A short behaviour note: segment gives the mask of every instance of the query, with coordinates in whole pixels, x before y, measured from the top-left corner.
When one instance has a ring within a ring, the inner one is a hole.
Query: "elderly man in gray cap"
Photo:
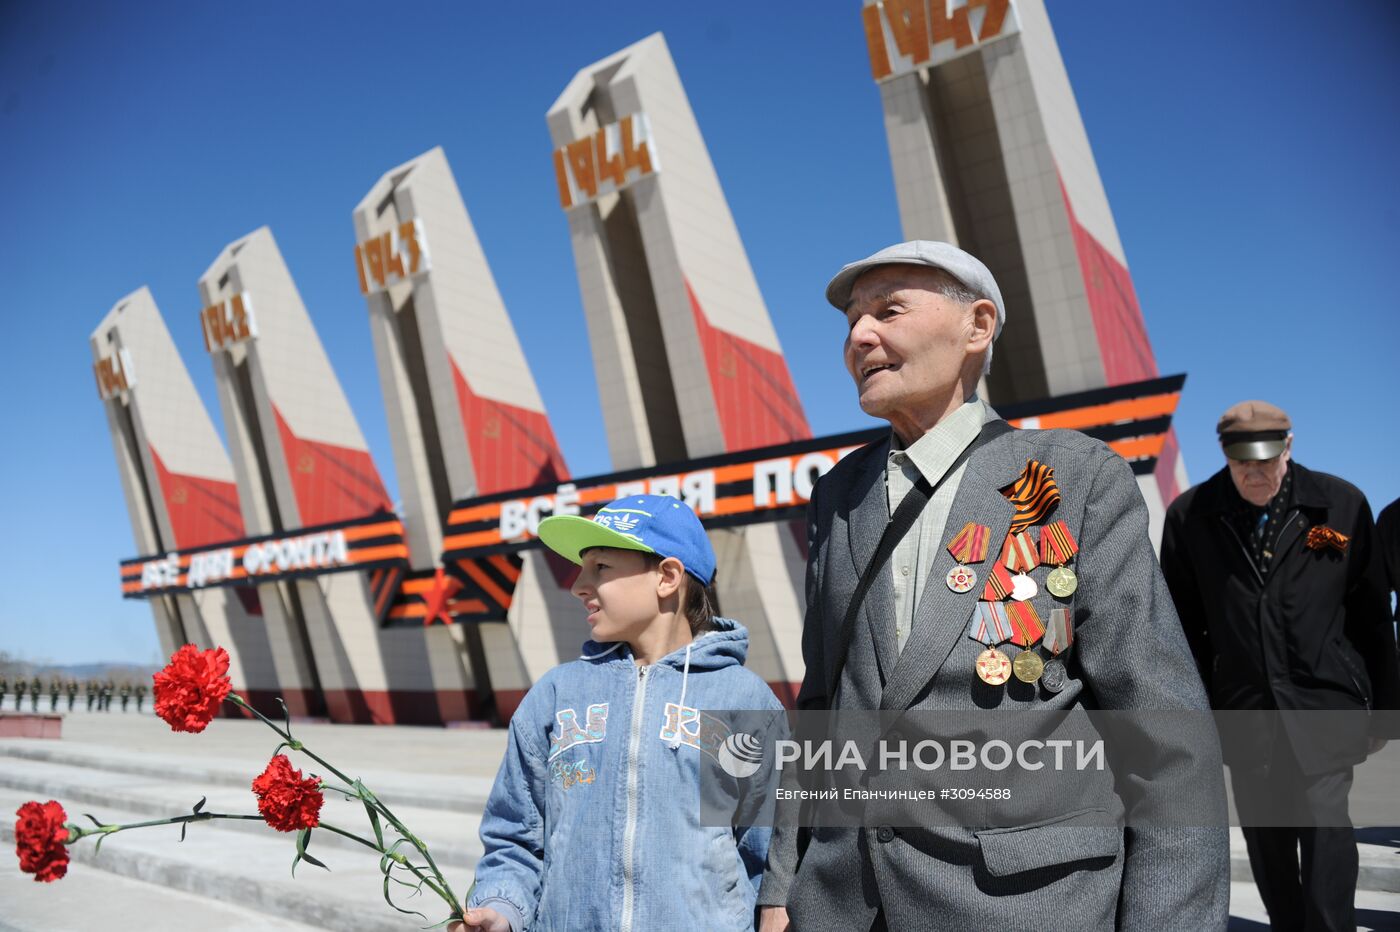
[[[827,286],[827,299],[846,317],[845,362],[864,412],[890,422],[890,435],[845,457],[813,490],[808,513],[809,555],[803,649],[806,671],[798,702],[803,710],[956,711],[973,717],[981,710],[1206,710],[1207,702],[1149,541],[1147,511],[1129,465],[1102,443],[1070,430],[1012,430],[976,392],[1007,314],[995,279],[980,260],[945,242],[902,243],[844,267]],[[1223,825],[1200,828],[1104,827],[1103,812],[1067,805],[1052,818],[1027,824],[948,826],[888,824],[798,831],[780,815],[759,900],[762,930],[840,930],[949,928],[1223,929],[1228,919],[1228,839]],[[1224,796],[1218,749],[1164,739],[1147,744],[1139,772],[1113,774],[1120,784],[1189,787]]]
[[[1307,469],[1291,459],[1292,423],[1285,411],[1257,399],[1233,405],[1216,425],[1227,466],[1174,501],[1167,513],[1161,552],[1161,565],[1215,709],[1260,712],[1221,732],[1255,882],[1275,929],[1353,930],[1358,855],[1347,806],[1355,766],[1392,736],[1396,718],[1370,712],[1397,709],[1397,671],[1385,575],[1368,502],[1357,488],[1336,477]],[[1291,712],[1353,712],[1309,717]],[[1290,827],[1293,816],[1306,821],[1305,827]]]

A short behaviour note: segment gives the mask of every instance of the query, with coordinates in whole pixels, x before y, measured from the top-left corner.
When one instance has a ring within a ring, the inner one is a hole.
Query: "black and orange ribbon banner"
[[[521,566],[519,552],[540,545],[533,531],[542,517],[556,513],[592,514],[610,500],[640,492],[676,495],[694,506],[708,529],[802,518],[815,481],[849,452],[888,439],[888,428],[876,428],[554,484],[541,485],[455,502],[444,526],[444,550],[433,569],[411,570],[403,527],[397,516],[383,513],[345,522],[122,561],[123,597],[137,598],[349,571],[368,572],[376,612],[387,624],[419,626],[451,620],[502,618],[509,607]],[[1074,428],[1105,442],[1128,461],[1136,475],[1150,474],[1164,445],[1186,376],[1177,375],[998,407],[999,413],[1017,428]],[[1018,509],[1010,533],[1017,534],[1048,516],[1058,498],[1050,468],[1031,463],[1026,474],[1004,492]],[[962,530],[968,537],[954,554],[960,561],[978,563],[986,558],[989,530],[973,524]],[[1346,538],[1339,535],[1313,545],[1345,548]],[[1040,622],[1022,619],[1029,634]]]
[[[396,515],[380,513],[349,521],[292,530],[284,533],[230,541],[219,544],[121,561],[122,592],[124,598],[149,598],[158,595],[251,584],[343,572],[407,568],[409,554],[402,524]]]

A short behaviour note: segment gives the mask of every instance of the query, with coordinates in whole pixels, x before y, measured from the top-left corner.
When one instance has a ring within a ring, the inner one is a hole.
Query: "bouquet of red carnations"
[[[155,712],[177,732],[200,733],[209,725],[223,702],[228,701],[263,722],[282,738],[266,767],[250,784],[258,800],[258,815],[205,811],[203,798],[185,815],[123,825],[105,824],[88,814],[92,827],[67,821],[68,815],[58,801],[26,802],[17,812],[15,836],[21,871],[33,874],[36,881],[53,882],[65,876],[69,859],[67,846],[94,835],[99,849],[104,837],[120,831],[159,825],[180,824],[182,841],[190,823],[221,819],[260,820],[279,832],[296,833],[292,872],[301,861],[326,869],[326,865],[306,852],[312,831],[319,828],[355,841],[379,853],[386,903],[401,912],[427,919],[426,915],[397,906],[391,895],[391,882],[410,887],[419,893],[425,886],[442,898],[451,914],[436,926],[462,919],[463,908],[427,848],[361,780],[351,779],[292,736],[290,716],[280,725],[262,715],[231,690],[228,653],[222,648],[202,650],[187,644],[173,654],[168,665],[154,675]],[[320,821],[320,812],[327,790],[362,802],[373,834],[372,839]],[[294,769],[283,748],[305,755],[339,781],[339,785]]]

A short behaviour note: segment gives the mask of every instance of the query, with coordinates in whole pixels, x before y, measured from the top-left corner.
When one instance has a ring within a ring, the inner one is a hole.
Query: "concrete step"
[[[13,871],[0,871],[0,932],[88,932],[98,925],[96,918],[100,913],[100,927],[106,932],[150,932],[154,929],[197,929],[203,932],[322,932],[325,928],[282,919],[253,910],[80,865],[55,884],[38,883]]]
[[[395,886],[395,902],[424,912],[429,921],[395,912],[382,898],[382,880],[374,853],[368,849],[346,850],[328,844],[329,832],[313,832],[310,851],[329,866],[330,872],[302,863],[293,879],[289,868],[295,853],[294,836],[230,830],[227,822],[194,824],[182,844],[175,826],[132,830],[107,837],[99,853],[92,838],[70,847],[70,874],[75,877],[104,872],[263,914],[279,921],[300,923],[317,928],[394,932],[419,928],[446,917],[446,906],[433,894],[408,899],[409,890]],[[87,903],[70,899],[64,892],[65,880],[45,885],[55,908],[89,921],[83,928],[106,922],[103,900]],[[36,794],[0,788],[0,811],[12,812]],[[458,897],[466,897],[472,872],[456,867],[443,868]],[[112,822],[141,821],[147,814],[107,805],[100,816]],[[13,821],[0,821],[0,844],[13,850]],[[15,877],[33,883],[12,867],[5,870],[7,890]],[[203,923],[163,925],[159,927],[206,928]],[[154,914],[144,913],[148,930]]]
[[[250,788],[251,776],[238,788],[223,785],[203,786],[193,779],[167,779],[104,769],[100,761],[90,766],[33,760],[15,755],[0,758],[0,787],[24,793],[37,800],[57,799],[76,821],[81,813],[90,812],[106,824],[115,821],[107,814],[112,808],[138,814],[142,820],[186,814],[201,796],[207,797],[206,811],[257,814],[256,799]],[[380,795],[407,827],[425,841],[440,866],[452,865],[470,871],[482,853],[479,837],[480,814],[400,805],[394,797]],[[329,791],[321,815],[323,821],[370,838],[373,833],[361,803]],[[274,832],[269,827],[256,821],[218,821],[219,829],[266,836]],[[317,844],[369,852],[354,841],[328,832],[319,835]]]
[[[191,748],[192,753],[183,755],[122,748],[105,744],[25,739],[0,739],[0,759],[11,758],[76,767],[96,768],[105,772],[148,777],[210,788],[217,786],[247,788],[263,767],[277,743],[276,736],[268,732],[264,754],[240,757],[211,756]],[[352,777],[358,777],[382,799],[392,800],[397,813],[397,805],[480,814],[493,783],[491,777],[410,773],[389,769],[348,769],[332,755],[325,758]],[[285,751],[299,770],[318,773],[322,768],[313,761],[290,751]]]

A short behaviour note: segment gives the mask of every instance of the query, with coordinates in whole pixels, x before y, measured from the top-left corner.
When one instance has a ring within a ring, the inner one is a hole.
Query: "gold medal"
[[[1039,679],[1044,669],[1044,663],[1036,650],[1029,650],[1019,653],[1015,658],[1012,665],[1016,677],[1024,683],[1033,683]]]
[[[1060,598],[1068,598],[1076,591],[1078,583],[1076,574],[1067,566],[1059,566],[1050,572],[1046,580],[1046,586],[1053,595]]]
[[[996,648],[988,648],[979,655],[976,661],[976,672],[980,679],[989,685],[1000,686],[1007,682],[1012,673],[1012,664],[1008,657]]]
[[[950,570],[946,578],[947,588],[956,593],[965,593],[969,591],[977,584],[977,573],[969,567],[961,565],[957,565]]]

